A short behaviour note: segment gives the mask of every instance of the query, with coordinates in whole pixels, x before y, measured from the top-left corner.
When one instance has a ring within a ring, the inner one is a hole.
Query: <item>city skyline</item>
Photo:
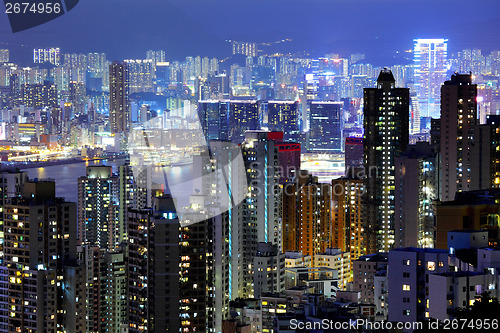
[[[492,1],[301,0],[130,1],[65,1],[53,21],[13,34],[5,22],[0,22],[0,332],[98,333],[190,332],[195,333],[292,333],[303,328],[320,333],[335,331],[355,332],[382,329],[408,331],[447,328],[500,329],[500,48],[498,4]],[[10,22],[52,10],[52,5],[42,4],[23,17],[14,3]]]
[[[335,51],[374,54],[378,65],[396,56],[395,51],[402,52],[413,47],[410,41],[414,38],[425,38],[444,37],[457,42],[450,44],[450,52],[456,52],[460,44],[465,48],[482,48],[486,50],[499,43],[500,39],[494,32],[500,25],[500,20],[490,8],[497,6],[496,1],[482,0],[469,7],[466,0],[462,0],[458,3],[446,0],[438,3],[415,1],[384,0],[381,7],[379,2],[360,0],[356,6],[347,1],[315,1],[304,4],[299,1],[288,2],[284,7],[284,0],[265,2],[270,11],[258,12],[259,5],[249,6],[247,0],[229,4],[224,1],[206,2],[201,0],[176,3],[163,2],[160,7],[157,0],[138,5],[135,1],[121,2],[122,10],[115,20],[124,20],[126,16],[139,11],[148,13],[128,26],[109,25],[103,30],[109,19],[104,13],[112,10],[116,4],[115,0],[103,2],[82,2],[66,15],[41,26],[14,34],[10,33],[7,20],[0,20],[0,33],[3,40],[0,47],[11,47],[15,56],[27,62],[26,48],[46,47],[54,44],[72,53],[93,49],[97,52],[106,52],[115,60],[130,58],[139,58],[139,50],[156,49],[167,49],[169,59],[178,59],[190,55],[204,55],[220,57],[232,47],[226,40],[238,40],[245,42],[270,43],[290,38],[295,42],[290,51],[300,53],[305,51],[314,55]],[[264,24],[258,29],[243,28],[253,24],[243,24],[239,14],[243,11],[258,11],[249,17],[262,17]],[[317,34],[308,36],[297,26],[287,24],[279,17],[285,17],[303,22],[303,26],[317,27]],[[459,16],[461,6],[468,6],[469,24],[468,30],[462,27],[452,18]],[[222,16],[226,18],[226,24],[203,25],[203,15]],[[335,15],[336,12],[355,12],[363,25],[352,25],[345,15]],[[88,38],[99,31],[104,31],[103,37],[98,39]],[[284,12],[281,16],[265,19],[275,12]],[[93,17],[93,26],[87,26],[87,17]],[[338,18],[330,23],[327,17],[332,14]],[[391,29],[395,25],[404,25],[407,29]],[[429,14],[425,4],[434,8]],[[160,33],[174,29],[175,33]],[[370,31],[368,36],[362,32]],[[287,46],[284,51],[291,48]]]

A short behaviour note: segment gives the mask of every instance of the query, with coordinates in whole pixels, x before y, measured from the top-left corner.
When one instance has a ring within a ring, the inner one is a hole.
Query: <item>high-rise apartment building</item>
[[[313,101],[310,104],[309,119],[309,149],[311,152],[332,153],[340,153],[343,149],[343,121],[342,102],[319,102]]]
[[[472,74],[453,74],[450,80],[445,82],[441,89],[441,131],[440,150],[441,154],[440,167],[441,180],[440,201],[450,201],[454,199],[456,192],[472,190],[474,185],[470,182],[474,177],[472,163],[473,165],[474,130],[477,123],[477,85],[472,83]]]
[[[317,178],[309,173],[305,170],[300,170],[295,178],[293,182],[288,182],[283,185],[283,195],[282,199],[283,205],[282,226],[283,232],[283,245],[284,251],[300,251],[303,255],[312,257],[318,253],[324,252],[327,248],[332,247],[334,235],[332,228],[332,193],[330,184],[319,183]]]
[[[127,65],[129,74],[129,93],[146,92],[153,92],[154,88],[153,82],[154,80],[154,70],[155,62],[151,59],[146,59],[144,60],[139,59],[135,60],[124,60]]]
[[[414,63],[415,67],[414,72],[415,84],[419,105],[420,115],[426,117],[439,118],[440,88],[445,80],[447,68],[447,39],[414,39]]]
[[[259,243],[257,252],[254,257],[253,265],[254,269],[254,298],[259,298],[266,293],[278,293],[284,291],[285,287],[285,254],[277,251],[277,247],[271,243]]]
[[[366,215],[364,219],[367,239],[367,253],[372,253],[376,251],[386,251],[394,245],[394,234],[395,176],[395,157],[406,151],[409,140],[409,88],[395,88],[395,80],[390,70],[384,68],[378,77],[376,88],[365,88],[364,93],[364,160],[366,192]]]
[[[436,274],[445,273],[449,271],[448,250],[424,248],[398,248],[389,252],[388,257],[388,300],[388,320],[402,322],[413,322],[422,321],[430,317],[429,312],[429,301],[430,295],[429,291],[430,283],[429,275]]]
[[[332,246],[350,254],[350,260],[356,260],[361,256],[366,254],[366,241],[364,229],[363,210],[363,197],[365,186],[363,180],[355,177],[347,177],[332,180],[332,208],[333,214],[331,235],[332,239]]]
[[[315,255],[324,251],[332,246],[331,241],[332,234],[331,230],[332,204],[331,184],[318,183],[317,178],[307,173],[301,172],[298,178],[297,205],[298,211],[297,221],[298,241],[299,248],[297,250],[301,251],[304,255],[308,255],[314,258]]]
[[[160,63],[166,62],[166,55],[164,50],[157,50],[159,51],[152,50],[148,50],[146,53],[146,59],[151,60],[153,60],[153,63],[158,64],[156,63],[162,62]]]
[[[240,54],[252,57],[256,57],[258,52],[257,45],[256,43],[240,42],[232,41],[232,54]]]
[[[81,313],[76,313],[76,308],[69,306],[72,297],[84,296],[77,293],[71,296],[65,292],[65,283],[69,289],[76,290],[69,280],[64,280],[67,265],[73,267],[76,263],[76,205],[55,197],[55,182],[46,180],[39,180],[35,182],[29,181],[24,182],[23,197],[12,197],[6,204],[2,205],[4,217],[3,223],[8,232],[4,233],[3,248],[3,263],[0,269],[2,284],[0,300],[1,316],[6,319],[0,325],[0,330],[8,332],[73,331],[84,330]]]
[[[245,137],[245,141],[241,146],[247,172],[247,180],[250,191],[249,195],[246,201],[247,205],[248,222],[256,228],[256,242],[270,242],[277,245],[280,252],[282,251],[281,220],[281,191],[279,185],[279,169],[278,150],[273,139],[273,132],[257,131],[247,131]]]
[[[375,293],[374,288],[376,275],[387,271],[387,265],[388,257],[387,253],[374,253],[362,256],[352,262],[353,272],[353,290],[360,292],[360,303],[375,304]]]
[[[123,63],[113,62],[109,67],[109,104],[110,102],[109,111],[109,120],[111,133],[127,133],[129,129],[131,114],[130,116],[129,85],[129,71],[127,63]]]
[[[220,222],[217,227],[213,218],[192,224],[180,222],[175,210],[174,202],[171,196],[155,197],[152,208],[129,211],[129,254],[127,261],[129,276],[127,291],[128,299],[128,325],[130,332],[156,332],[160,331],[209,332],[221,331],[222,320],[227,318],[228,309],[227,277],[215,268],[214,261],[227,257],[227,253],[214,252],[212,241],[213,229],[222,227]],[[227,282],[225,289],[215,284]],[[223,297],[218,304],[216,300],[218,296]]]
[[[412,247],[433,248],[435,239],[435,222],[434,201],[438,199],[438,194],[437,190],[439,185],[437,158],[437,153],[432,145],[426,142],[417,142],[417,145],[410,145],[405,153],[395,158],[395,196],[397,199],[395,202],[395,247]]]
[[[55,85],[47,81],[42,84],[25,84],[21,86],[21,96],[23,105],[30,107],[34,107],[36,109],[40,109],[44,107],[54,107],[58,105],[58,100],[57,89]]]
[[[8,63],[9,61],[9,50],[7,49],[0,49],[0,63]]]
[[[212,216],[216,216],[216,222],[223,218],[224,226],[217,226],[213,231],[212,244],[217,251],[214,255],[214,262],[217,263],[222,257],[225,262],[218,263],[219,269],[227,265],[229,290],[228,295],[231,299],[242,297],[248,297],[252,289],[252,276],[248,266],[256,252],[255,223],[245,223],[246,213],[246,200],[248,191],[247,180],[240,147],[236,144],[226,141],[210,141],[210,150],[194,157],[193,170],[195,180],[193,186],[197,194],[191,197],[192,202],[196,202],[200,211],[213,212]],[[222,249],[226,246],[228,247],[226,255]],[[226,245],[222,246],[221,242]]]
[[[490,188],[500,188],[500,116],[496,115],[488,115],[486,119],[486,124],[480,125],[476,125],[474,131],[474,147],[472,147],[472,176],[475,177],[471,179],[472,189],[475,190]]]
[[[33,62],[34,64],[38,64],[49,63],[58,66],[61,64],[61,59],[60,49],[58,48],[48,48],[44,49],[34,49],[33,54]]]
[[[118,240],[123,236],[119,231],[118,221],[118,194],[119,182],[118,178],[112,175],[112,166],[88,166],[86,169],[86,176],[78,178],[78,238],[82,245],[104,249],[112,249],[119,244]]]

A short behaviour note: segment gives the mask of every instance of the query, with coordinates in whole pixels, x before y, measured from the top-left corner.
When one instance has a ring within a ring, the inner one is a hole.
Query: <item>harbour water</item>
[[[118,167],[126,161],[123,159],[119,160],[105,160],[76,163],[48,166],[37,168],[30,168],[25,170],[31,179],[37,178],[41,179],[50,178],[55,180],[56,184],[56,196],[66,198],[66,201],[77,202],[78,194],[77,182],[78,178],[86,175],[86,166],[101,165],[105,165],[112,166],[113,173],[118,172]],[[178,166],[153,169],[153,182],[159,184],[165,184],[164,177],[166,172],[168,177],[174,177],[181,182],[190,180],[192,176],[192,165]],[[184,195],[190,195],[193,190],[187,187]]]

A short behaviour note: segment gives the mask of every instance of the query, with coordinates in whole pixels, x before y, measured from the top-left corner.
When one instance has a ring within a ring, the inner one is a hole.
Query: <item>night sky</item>
[[[53,21],[27,31],[16,33],[11,33],[6,14],[0,12],[0,46],[11,49],[11,59],[27,63],[31,59],[33,47],[59,46],[63,53],[84,52],[105,52],[110,60],[132,58],[144,58],[147,49],[165,49],[169,60],[181,60],[188,55],[225,57],[231,50],[225,40],[268,42],[290,37],[294,42],[281,45],[275,50],[296,52],[307,51],[312,57],[334,52],[346,56],[350,53],[361,52],[368,54],[368,59],[377,64],[394,58],[395,52],[410,49],[414,38],[449,38],[449,51],[478,47],[488,51],[500,48],[500,0],[325,0],[181,0],[82,0],[72,11]]]

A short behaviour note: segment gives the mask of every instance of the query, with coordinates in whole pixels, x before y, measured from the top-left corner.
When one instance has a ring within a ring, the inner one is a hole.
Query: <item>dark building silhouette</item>
[[[340,153],[342,150],[343,129],[342,110],[343,102],[313,102],[310,103],[309,122],[310,127],[309,134],[309,150],[313,152],[330,153]]]
[[[394,219],[395,157],[406,151],[409,140],[409,88],[396,88],[394,76],[390,70],[384,68],[379,75],[376,88],[364,88],[364,164],[366,175],[365,181],[367,192],[365,196],[366,211],[365,226],[367,246],[367,253],[378,251],[388,251],[394,244]]]
[[[112,133],[124,133],[128,132],[130,124],[130,113],[129,90],[129,76],[128,65],[124,63],[114,62],[109,67],[109,100],[110,106],[109,110],[110,120],[110,129]]]
[[[440,197],[441,201],[450,201],[454,199],[456,192],[467,191],[473,189],[471,181],[473,174],[471,163],[472,163],[472,148],[474,145],[474,131],[477,121],[477,106],[476,102],[477,92],[477,85],[472,84],[472,74],[459,74],[457,73],[452,75],[451,80],[445,82],[441,89],[441,131],[440,150],[441,154],[440,171],[442,176],[441,183]]]

